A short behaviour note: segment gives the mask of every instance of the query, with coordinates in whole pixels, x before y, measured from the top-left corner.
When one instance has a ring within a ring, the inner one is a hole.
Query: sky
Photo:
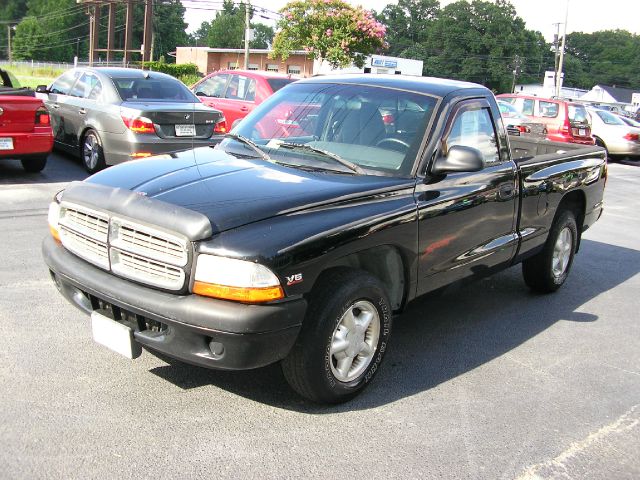
[[[567,4],[569,5],[567,28],[567,33],[578,31],[589,33],[600,30],[617,29],[623,29],[640,35],[640,2],[636,0],[511,0],[518,14],[525,22],[528,29],[540,31],[548,41],[552,40],[555,29],[553,23],[559,22],[564,23]],[[209,21],[215,16],[215,12],[211,11],[187,8],[185,18],[189,25],[188,31],[192,31],[198,28],[203,20]],[[388,0],[345,0],[350,4],[361,5],[365,8],[380,11],[388,4],[394,4],[398,1]],[[286,5],[287,0],[251,0],[252,4],[274,11],[278,10]],[[199,4],[206,5],[210,8],[218,3],[207,0],[185,0],[185,5],[193,6]],[[455,0],[439,0],[442,6],[453,2]],[[258,18],[254,20],[273,25],[269,21]]]

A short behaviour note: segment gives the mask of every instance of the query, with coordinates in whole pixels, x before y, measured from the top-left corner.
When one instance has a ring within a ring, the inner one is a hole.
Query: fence
[[[28,61],[14,61],[10,62],[6,60],[0,60],[0,67],[6,67],[15,66],[34,70],[37,69],[64,70],[70,69],[76,66],[89,66],[89,62],[77,62],[77,64],[61,62],[52,62]],[[129,62],[125,64],[123,61],[112,61],[110,62],[102,61],[93,62],[93,66],[108,67],[119,67],[140,68],[140,62]]]

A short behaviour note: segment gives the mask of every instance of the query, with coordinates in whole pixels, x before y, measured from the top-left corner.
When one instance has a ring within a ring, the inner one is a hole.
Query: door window
[[[102,89],[101,83],[96,76],[85,72],[79,79],[72,88],[70,95],[82,98],[91,99],[96,100],[101,93]]]
[[[455,119],[446,140],[446,146],[447,150],[454,145],[458,145],[472,147],[478,149],[482,154],[486,164],[493,164],[497,163],[499,159],[497,141],[495,130],[490,113],[488,108],[474,107],[460,109]]]
[[[524,99],[523,102],[522,109],[522,113],[525,115],[533,115],[534,113],[534,100],[530,99]]]
[[[73,85],[78,77],[80,76],[81,72],[76,70],[72,70],[65,73],[56,80],[55,80],[50,89],[50,93],[68,95]]]
[[[209,97],[222,97],[224,92],[225,88],[229,75],[224,74],[220,75],[216,75],[204,80],[196,87],[195,92],[196,95],[204,96]]]
[[[225,93],[224,98],[236,100],[240,100],[253,101],[255,98],[255,92],[256,84],[254,79],[251,79],[242,75],[232,75],[231,79]]]
[[[554,118],[558,116],[559,107],[558,103],[539,100],[539,104],[540,116],[550,118]]]

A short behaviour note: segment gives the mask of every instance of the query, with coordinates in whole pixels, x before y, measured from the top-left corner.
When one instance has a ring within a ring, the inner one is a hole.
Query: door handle
[[[241,106],[240,109],[240,111],[244,112],[248,111],[248,107],[244,106]]]
[[[52,104],[52,106],[54,109],[58,109],[60,108],[58,104]]]
[[[86,115],[87,111],[83,108],[82,108],[79,110],[79,114],[84,115]]]

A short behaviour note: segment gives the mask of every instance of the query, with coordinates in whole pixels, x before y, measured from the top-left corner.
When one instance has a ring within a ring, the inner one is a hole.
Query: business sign
[[[374,67],[393,68],[397,68],[397,61],[393,60],[390,60],[382,58],[372,58],[371,61],[371,65]]]

